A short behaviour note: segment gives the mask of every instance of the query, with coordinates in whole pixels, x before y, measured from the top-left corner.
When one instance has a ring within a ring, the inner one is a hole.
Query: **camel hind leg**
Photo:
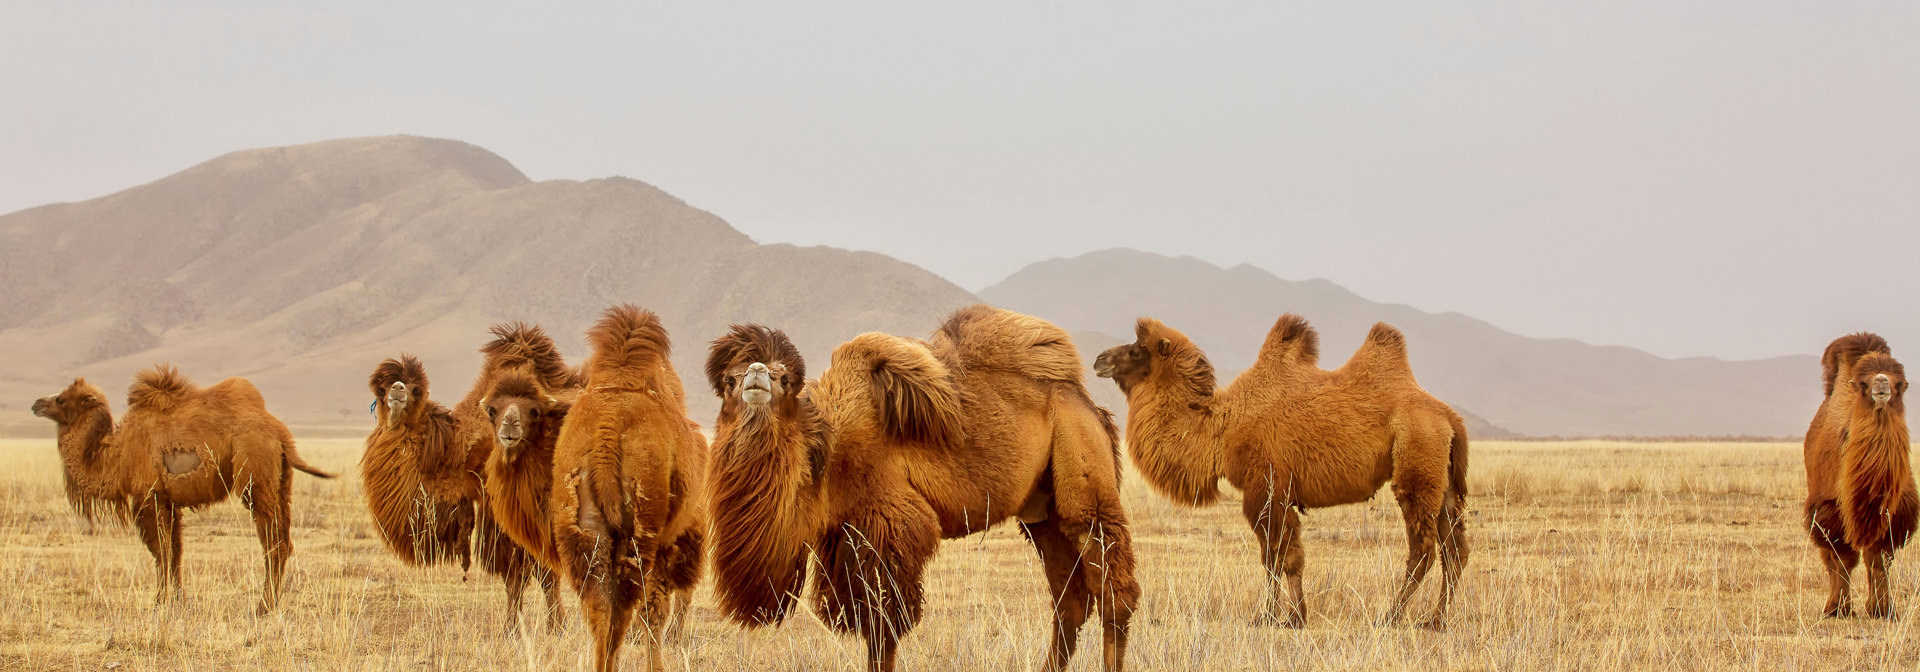
[[[1894,619],[1897,617],[1893,607],[1889,573],[1893,556],[1892,551],[1881,551],[1877,550],[1864,553],[1868,586],[1866,613],[1869,618]]]
[[[243,503],[251,512],[262,548],[265,565],[265,574],[261,600],[255,614],[265,615],[277,607],[284,584],[286,564],[291,555],[290,524],[291,467],[282,458],[276,487],[268,492],[256,492],[263,482],[261,478],[254,478],[243,493]]]
[[[1089,614],[1089,596],[1077,576],[1081,564],[1079,551],[1059,526],[1057,519],[1049,518],[1036,523],[1022,525],[1023,531],[1032,542],[1044,565],[1053,602],[1053,626],[1052,639],[1046,663],[1041,669],[1051,672],[1065,669],[1077,649],[1078,633]]]
[[[1383,621],[1386,625],[1396,625],[1403,619],[1407,604],[1434,563],[1442,511],[1446,507],[1447,491],[1447,442],[1444,437],[1437,441],[1429,441],[1419,437],[1409,439],[1403,434],[1395,441],[1394,458],[1393,492],[1401,507],[1408,540],[1408,555],[1406,569],[1389,611]],[[1437,619],[1422,624],[1429,627],[1441,626]]]

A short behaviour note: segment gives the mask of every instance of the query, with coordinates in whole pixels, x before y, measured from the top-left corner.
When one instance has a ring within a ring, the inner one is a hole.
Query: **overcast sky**
[[[0,15],[0,212],[112,193],[232,150],[351,136],[406,133],[460,139],[498,152],[534,179],[634,176],[717,214],[760,241],[823,244],[889,253],[977,290],[1034,261],[1118,246],[1260,266],[1286,278],[1326,277],[1372,299],[1467,313],[1521,333],[1641,347],[1663,355],[1746,358],[1816,351],[1840,331],[1871,328],[1920,350],[1920,288],[1910,276],[1920,226],[1920,3],[1688,2],[1487,5],[1453,11],[1428,2],[1121,6],[1115,3],[886,3],[563,7],[262,2],[154,5],[10,0]]]

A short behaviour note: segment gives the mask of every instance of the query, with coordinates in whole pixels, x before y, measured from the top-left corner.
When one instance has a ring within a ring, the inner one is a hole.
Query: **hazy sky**
[[[0,9],[0,211],[109,194],[232,150],[350,136],[405,133],[461,139],[498,152],[535,179],[634,176],[717,214],[757,239],[880,250],[978,289],[1033,261],[1120,245],[1261,267],[1287,278],[1327,277],[1371,298],[1475,315],[1520,333],[1640,347],[1665,355],[1763,356],[1816,351],[1842,330],[1873,329],[1920,350],[1920,288],[1909,275],[1920,223],[1920,3],[1547,3],[1443,9],[1436,3],[1217,4],[917,3],[675,3],[666,7],[514,6],[259,2],[153,5],[11,0]]]

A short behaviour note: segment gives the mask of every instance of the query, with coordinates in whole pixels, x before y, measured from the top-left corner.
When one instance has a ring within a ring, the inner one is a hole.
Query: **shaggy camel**
[[[538,581],[546,594],[549,629],[558,630],[565,622],[556,577],[502,531],[486,502],[485,471],[496,438],[479,402],[498,378],[510,375],[528,375],[557,390],[579,387],[579,373],[565,366],[550,338],[538,327],[514,323],[493,326],[494,339],[480,349],[484,357],[482,372],[466,399],[451,411],[431,398],[424,366],[410,355],[383,361],[368,379],[375,400],[376,426],[368,438],[362,464],[365,492],[376,527],[391,550],[410,565],[433,565],[458,559],[464,571],[470,566],[471,549],[478,548],[483,569],[502,577],[508,600],[507,632],[518,631],[524,590],[530,580]]]
[[[1895,551],[1911,540],[1920,516],[1920,500],[1910,466],[1908,429],[1904,419],[1903,395],[1907,386],[1902,365],[1893,359],[1885,339],[1869,333],[1857,333],[1834,340],[1823,353],[1825,397],[1811,423],[1804,442],[1808,487],[1804,522],[1829,574],[1830,592],[1823,614],[1830,617],[1852,616],[1850,585],[1853,569],[1865,555],[1868,581],[1867,615],[1877,618],[1895,618],[1888,573]]]
[[[140,371],[129,389],[129,411],[116,428],[105,394],[79,378],[61,393],[34,401],[33,414],[55,421],[58,428],[58,444],[70,499],[76,510],[89,518],[109,511],[120,521],[133,520],[154,559],[159,578],[156,602],[182,598],[180,510],[201,508],[224,500],[235,491],[252,515],[263,550],[266,572],[257,613],[266,614],[278,604],[287,561],[293,552],[290,531],[291,469],[323,478],[334,477],[302,461],[288,429],[266,410],[263,398],[247,380],[232,377],[205,389],[194,385],[170,365]]]
[[[822,380],[808,385],[801,356],[782,332],[757,325],[737,326],[713,344],[706,368],[710,384],[723,403],[716,425],[713,497],[716,586],[721,610],[748,627],[778,623],[787,616],[815,566],[815,609],[827,624],[865,637],[871,670],[894,670],[898,644],[922,617],[922,572],[943,538],[970,536],[1016,515],[1044,562],[1054,609],[1052,642],[1043,662],[1046,670],[1064,669],[1074,652],[1080,627],[1096,612],[1102,625],[1105,669],[1123,667],[1130,618],[1139,597],[1130,532],[1119,494],[1118,438],[1110,414],[1093,403],[1082,381],[1080,359],[1066,332],[1042,320],[985,305],[955,312],[928,343],[873,332],[839,345]]]
[[[1216,391],[1213,368],[1199,348],[1181,333],[1149,317],[1137,321],[1137,342],[1108,349],[1095,359],[1096,374],[1113,379],[1127,397],[1130,411],[1126,436],[1132,458],[1150,484],[1179,505],[1208,505],[1218,498],[1217,481],[1223,478],[1244,493],[1243,513],[1259,539],[1267,582],[1267,607],[1260,621],[1298,628],[1305,624],[1306,610],[1301,580],[1305,559],[1301,542],[1299,511],[1368,501],[1388,480],[1402,510],[1410,547],[1406,570],[1385,622],[1399,623],[1410,598],[1430,568],[1437,542],[1444,579],[1436,608],[1422,627],[1443,630],[1445,612],[1468,554],[1464,517],[1468,440],[1460,417],[1414,382],[1402,334],[1384,323],[1374,325],[1363,345],[1344,366],[1332,372],[1319,368],[1317,335],[1303,318],[1287,313],[1271,328],[1255,364],[1225,389]],[[1281,591],[1282,576],[1291,600]]]
[[[500,377],[480,403],[495,432],[497,448],[487,460],[486,492],[489,505],[500,528],[545,567],[558,568],[552,537],[550,509],[554,452],[560,430],[579,390],[546,391],[536,377],[513,371]],[[672,557],[684,565],[669,571],[673,598],[671,619],[665,636],[669,640],[680,640],[704,557],[702,550],[707,525],[702,514],[681,538],[682,552]]]
[[[586,385],[565,417],[554,449],[551,496],[551,530],[557,563],[581,597],[596,644],[594,669],[607,672],[617,668],[619,649],[637,606],[649,645],[650,670],[664,670],[662,645],[669,592],[697,581],[702,521],[700,514],[708,448],[696,425],[688,420],[681,384],[669,361],[670,347],[667,333],[654,314],[626,304],[610,307],[587,335],[592,350]]]

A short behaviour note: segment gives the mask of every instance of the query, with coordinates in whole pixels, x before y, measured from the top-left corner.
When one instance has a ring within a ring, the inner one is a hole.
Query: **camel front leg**
[[[1869,586],[1869,593],[1866,610],[1868,617],[1893,620],[1897,617],[1893,607],[1889,575],[1893,554],[1889,551],[1873,551],[1865,554],[1866,567]]]
[[[181,532],[177,513],[170,503],[158,497],[151,497],[141,503],[135,515],[135,521],[143,543],[154,558],[157,586],[155,597],[155,604],[163,604],[169,601],[177,601],[183,598],[179,569]]]
[[[1297,512],[1284,502],[1249,492],[1242,506],[1260,544],[1266,588],[1265,611],[1256,618],[1256,624],[1296,628],[1304,628],[1306,615],[1302,576],[1304,569],[1304,549],[1300,539],[1301,522]]]
[[[547,610],[548,629],[552,633],[560,633],[565,627],[565,610],[556,573],[544,567],[535,567],[534,574],[545,595]]]
[[[506,572],[502,575],[503,587],[507,598],[506,619],[502,632],[509,637],[519,634],[521,628],[520,620],[524,599],[524,591],[529,581],[531,558],[515,557],[508,560]],[[517,556],[519,551],[510,551]]]

